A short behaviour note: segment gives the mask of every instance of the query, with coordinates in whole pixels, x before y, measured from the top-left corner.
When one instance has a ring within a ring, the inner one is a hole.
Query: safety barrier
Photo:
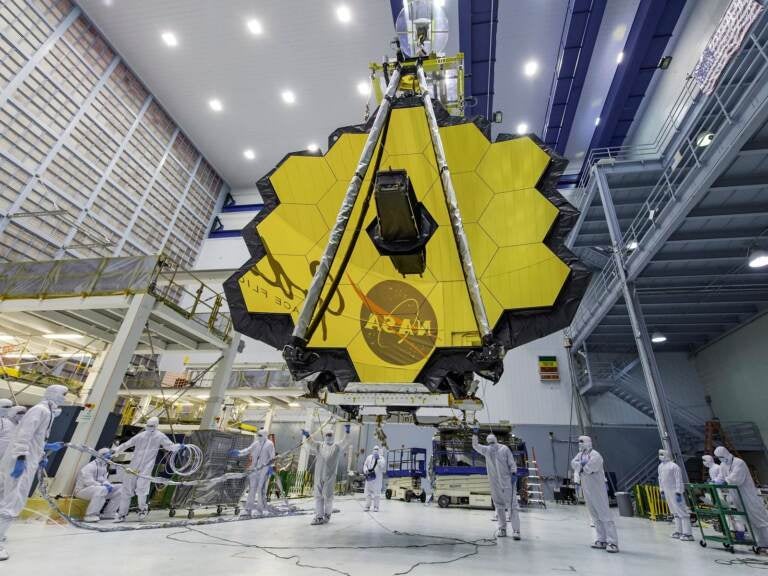
[[[637,515],[653,520],[665,520],[670,517],[670,512],[665,500],[661,497],[661,493],[659,487],[655,485],[643,485],[634,485],[633,490]]]

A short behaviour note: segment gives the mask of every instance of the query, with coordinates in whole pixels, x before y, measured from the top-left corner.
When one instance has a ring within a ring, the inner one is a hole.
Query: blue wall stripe
[[[643,0],[640,4],[625,45],[623,62],[617,68],[600,116],[600,123],[593,135],[589,149],[610,146],[618,146],[623,143],[651,81],[685,4],[685,0]]]
[[[575,117],[579,101],[597,38],[606,4],[606,0],[574,0],[572,4],[572,10],[568,28],[559,59],[559,66],[553,92],[551,96],[547,113],[547,122],[543,136],[544,142],[560,154],[564,154]]]

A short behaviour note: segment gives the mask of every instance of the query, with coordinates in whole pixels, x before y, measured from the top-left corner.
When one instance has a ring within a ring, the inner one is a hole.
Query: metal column
[[[299,457],[297,465],[297,475],[300,475],[307,470],[311,450],[311,446],[308,442],[304,441],[300,449]],[[318,412],[318,408],[307,410],[307,415],[305,420],[303,429],[311,433],[313,424]]]
[[[109,414],[114,408],[125,373],[156,301],[153,296],[145,293],[133,296],[120,327],[102,362],[98,375],[94,382],[86,401],[94,406],[91,419],[79,422],[71,440],[74,444],[83,444],[95,448]],[[78,471],[90,460],[90,455],[68,449],[57,472],[51,491],[52,495],[71,494]]]
[[[263,427],[264,432],[267,436],[271,431],[271,429],[276,409],[274,406],[272,406],[267,410]]]
[[[627,280],[624,258],[624,249],[621,230],[606,178],[597,165],[592,167],[604,211],[612,244],[612,250],[616,265],[618,277],[622,289],[639,355],[644,376],[663,448],[671,454],[675,462],[680,466],[684,482],[688,479],[673,422],[667,403],[662,381],[643,314],[638,299],[634,283]]]
[[[217,418],[220,418],[225,399],[227,387],[229,383],[235,358],[238,352],[241,336],[238,332],[234,332],[228,347],[224,350],[221,358],[217,364],[207,403],[201,420],[200,427],[201,430],[210,430],[218,428]]]

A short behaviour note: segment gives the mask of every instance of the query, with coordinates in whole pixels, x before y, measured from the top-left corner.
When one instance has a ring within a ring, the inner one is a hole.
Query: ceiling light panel
[[[166,31],[161,34],[161,38],[164,43],[169,47],[174,47],[178,46],[178,40],[175,34],[169,31]]]

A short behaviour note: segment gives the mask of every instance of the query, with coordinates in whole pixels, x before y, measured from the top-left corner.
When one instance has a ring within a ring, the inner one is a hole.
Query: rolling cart
[[[241,450],[250,445],[253,437],[236,433],[215,430],[193,431],[189,441],[199,446],[203,452],[203,464],[198,472],[187,479],[196,480],[216,477],[233,472],[246,472],[245,459],[233,459],[228,456],[228,452],[233,449]],[[169,508],[169,517],[175,517],[178,509],[187,509],[187,518],[192,519],[199,508],[216,507],[216,515],[221,515],[226,508],[232,508],[236,516],[240,513],[239,503],[249,481],[246,477],[222,481],[209,487],[197,486],[177,486],[173,494]]]
[[[760,553],[757,544],[752,536],[754,533],[747,513],[738,509],[726,500],[736,500],[741,504],[740,509],[744,509],[743,501],[738,487],[725,484],[700,484],[695,483],[686,485],[687,492],[701,532],[700,546],[707,547],[708,542],[720,542],[726,550],[735,553],[735,546],[751,547],[754,553]],[[748,529],[749,537],[737,540],[731,528],[731,523],[739,518]],[[705,525],[711,524],[714,531],[719,531],[720,535],[705,533]]]
[[[387,452],[387,481],[385,496],[388,500],[393,497],[410,502],[414,499],[419,499],[422,503],[426,502],[426,494],[421,485],[422,479],[426,477],[426,449],[420,448],[391,450]]]

